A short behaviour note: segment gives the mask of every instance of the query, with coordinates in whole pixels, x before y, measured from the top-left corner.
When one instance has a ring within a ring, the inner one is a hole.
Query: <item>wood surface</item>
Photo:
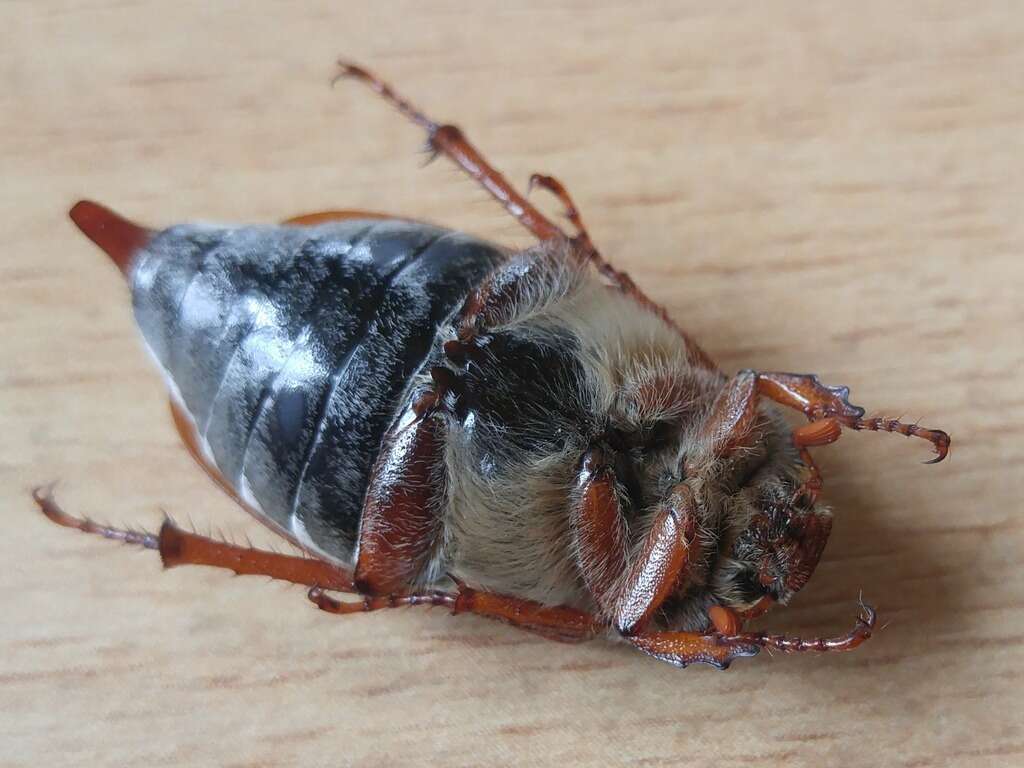
[[[142,3],[99,1],[0,3],[0,227],[0,425],[0,766],[552,765],[821,766],[1008,766],[1024,764],[1024,518],[1021,507],[1024,412],[1024,11],[1018,2],[626,3]],[[928,445],[894,436],[854,434],[818,453],[837,520],[818,574],[791,605],[759,622],[767,628],[814,635],[848,628],[859,592],[878,606],[885,631],[852,655],[742,659],[729,671],[671,669],[620,646],[554,644],[485,620],[414,609],[342,618],[316,612],[299,588],[197,568],[162,572],[155,555],[58,529],[34,512],[28,489],[54,479],[66,507],[114,523],[155,527],[163,510],[206,531],[272,544],[192,463],[172,429],[160,378],[140,348],[122,278],[65,217],[71,203],[87,195],[147,224],[200,218],[258,223],[331,207],[383,210],[462,228],[512,245],[529,241],[481,192],[441,161],[422,170],[421,135],[357,85],[327,86],[341,53],[375,67],[440,119],[457,121],[516,182],[536,171],[556,174],[574,194],[597,243],[695,335],[724,368],[814,371],[875,413],[906,416],[952,433],[951,459],[927,468]]]

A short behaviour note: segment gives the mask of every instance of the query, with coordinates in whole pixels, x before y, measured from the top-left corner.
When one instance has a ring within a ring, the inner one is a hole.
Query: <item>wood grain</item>
[[[0,166],[2,173],[0,448],[0,765],[512,765],[863,766],[1020,765],[1024,760],[1024,520],[1022,516],[1024,329],[1024,17],[1017,2],[823,3],[337,3],[95,2],[7,2],[0,5]],[[877,604],[888,627],[858,653],[828,658],[756,658],[721,674],[709,669],[671,670],[620,647],[555,645],[482,620],[414,609],[340,619],[315,612],[298,589],[196,568],[162,573],[154,556],[56,529],[32,512],[31,485],[58,478],[65,505],[115,523],[155,526],[162,510],[237,538],[272,542],[194,467],[173,433],[159,379],[138,345],[122,279],[65,218],[71,202],[88,195],[148,224],[198,218],[259,222],[339,206],[383,210],[457,226],[511,244],[527,240],[488,199],[441,162],[419,170],[419,134],[359,88],[326,86],[341,52],[381,70],[439,118],[457,120],[513,180],[546,171],[567,183],[604,252],[645,286],[726,367],[816,371],[874,412],[919,418],[954,435],[954,453],[946,464],[923,468],[928,446],[890,436],[852,435],[819,454],[837,521],[819,573],[792,606],[762,622],[769,628],[814,634],[848,626],[859,591]]]

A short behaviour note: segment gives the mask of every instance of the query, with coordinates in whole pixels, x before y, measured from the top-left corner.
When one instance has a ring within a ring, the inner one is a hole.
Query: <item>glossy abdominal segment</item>
[[[136,255],[129,275],[136,319],[173,392],[194,421],[199,445],[245,502],[318,553],[337,561],[348,561],[358,532],[366,488],[386,430],[411,396],[414,382],[438,351],[438,328],[460,307],[468,292],[504,257],[501,251],[473,238],[428,225],[398,220],[354,219],[311,226],[221,227],[185,224],[159,233]]]

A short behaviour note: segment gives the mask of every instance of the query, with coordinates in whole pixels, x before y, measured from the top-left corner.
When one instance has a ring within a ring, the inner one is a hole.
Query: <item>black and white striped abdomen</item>
[[[285,226],[230,228],[185,224],[161,232],[135,258],[131,279],[135,316],[144,336],[190,414],[218,469],[240,494],[274,522],[334,559],[347,559],[357,535],[364,494],[385,431],[411,394],[409,385],[437,348],[439,327],[458,310],[467,294],[505,257],[496,247],[458,233],[404,220],[351,220],[309,227]]]

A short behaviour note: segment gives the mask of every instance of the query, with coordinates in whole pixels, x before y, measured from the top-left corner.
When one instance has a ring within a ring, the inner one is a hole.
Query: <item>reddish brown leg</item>
[[[627,571],[627,545],[624,521],[616,491],[616,481],[612,469],[606,465],[600,449],[592,449],[584,458],[577,480],[577,495],[570,512],[571,529],[575,548],[577,565],[585,585],[597,604],[600,612],[609,621],[614,621],[622,577]]]
[[[577,231],[573,239],[578,245],[582,253],[594,264],[598,271],[621,290],[635,298],[656,312],[663,313],[662,309],[649,300],[630,277],[626,273],[616,270],[601,256],[584,225],[578,209],[565,186],[553,176],[540,174],[532,174],[528,184],[528,194],[536,185],[554,194],[564,207],[564,214]]]
[[[871,637],[876,624],[877,614],[873,607],[861,604],[861,614],[856,619],[854,627],[846,634],[830,638],[813,638],[809,639],[763,633],[743,633],[728,639],[738,639],[742,642],[755,644],[760,647],[777,650],[784,653],[821,652],[840,652],[853,650]]]
[[[735,658],[752,656],[757,654],[761,648],[758,644],[745,641],[739,638],[728,638],[715,634],[708,635],[684,632],[650,632],[627,638],[631,644],[648,655],[678,667],[685,667],[695,663],[705,663],[720,669],[726,669]]]
[[[360,592],[374,595],[401,592],[419,576],[435,546],[439,529],[438,513],[444,492],[442,426],[438,419],[418,414],[415,406],[410,406],[391,432],[386,436],[367,491],[360,528],[355,580]]]
[[[938,456],[929,463],[941,461],[948,454],[950,439],[945,432],[903,424],[897,420],[863,419],[864,409],[848,403],[849,390],[845,387],[826,387],[816,376],[784,373],[763,373],[747,370],[740,373],[723,389],[703,430],[717,455],[724,455],[747,439],[757,416],[757,400],[762,396],[780,404],[803,412],[811,423],[793,432],[794,445],[806,456],[807,447],[826,445],[839,440],[842,426],[857,430],[887,431],[922,438],[932,443]]]
[[[797,434],[803,433],[803,445],[823,445],[838,439],[837,424],[853,429],[898,433],[908,437],[916,437],[929,441],[935,449],[936,457],[927,463],[936,463],[943,460],[948,454],[950,441],[948,434],[940,430],[925,429],[915,424],[905,424],[895,419],[863,418],[864,409],[850,404],[848,400],[849,391],[847,387],[828,387],[822,384],[816,376],[804,374],[745,372],[756,376],[758,393],[778,403],[802,411],[812,423],[833,418],[836,424],[822,425],[811,431],[799,430]]]
[[[677,589],[693,556],[696,537],[694,516],[695,500],[687,486],[678,485],[664,507],[658,514],[635,561],[629,564],[620,507],[615,490],[615,480],[612,470],[604,464],[599,449],[593,449],[586,455],[578,480],[579,496],[571,517],[579,567],[585,583],[605,617],[612,622],[620,634],[631,635],[642,632],[668,596]]]
[[[433,152],[445,155],[486,189],[503,207],[540,240],[548,240],[563,236],[562,232],[521,195],[504,177],[487,162],[456,126],[436,123],[398,94],[387,83],[360,66],[342,61],[338,63],[341,69],[338,77],[354,77],[367,85],[412,121],[427,131],[429,146]]]
[[[529,180],[527,188],[528,195],[535,186],[543,188],[556,196],[564,207],[564,214],[576,230],[575,239],[586,247],[597,257],[597,252],[585,227],[578,209],[564,185],[553,176],[540,174],[532,174]]]
[[[66,513],[54,500],[49,489],[38,488],[33,491],[33,497],[43,514],[59,525],[158,551],[164,566],[168,568],[180,565],[204,565],[227,569],[239,575],[263,575],[271,578],[309,586],[320,585],[339,591],[354,591],[351,574],[341,567],[319,560],[286,555],[233,545],[181,530],[169,520],[165,520],[158,533],[126,530],[100,525],[86,518],[79,518]]]
[[[871,637],[876,621],[875,611],[870,606],[862,606],[862,614],[851,631],[839,637],[806,639],[762,633],[742,633],[729,636],[718,634],[701,635],[693,633],[671,632],[656,632],[643,634],[629,638],[630,642],[644,652],[661,660],[682,667],[694,662],[703,662],[724,669],[737,657],[754,655],[762,648],[778,650],[784,653],[817,652],[837,652],[853,650]]]
[[[680,484],[666,507],[659,513],[638,557],[629,571],[617,604],[615,626],[622,635],[636,634],[646,628],[667,597],[678,589],[682,581],[686,579],[686,568],[694,557],[697,548],[695,524],[695,502],[689,489]]]
[[[761,646],[742,637],[727,638],[720,634],[705,635],[682,632],[646,632],[645,627],[669,594],[678,587],[685,574],[695,538],[691,513],[693,498],[686,486],[678,486],[668,507],[659,514],[635,563],[627,567],[626,542],[621,532],[622,522],[611,469],[603,466],[595,450],[586,457],[578,482],[580,496],[573,510],[573,530],[581,573],[602,612],[635,647],[656,658],[683,667],[693,663],[707,663],[725,670],[736,657],[756,655]],[[738,630],[739,619],[726,626],[732,631]],[[615,578],[616,573],[627,573],[625,580]]]
[[[841,435],[841,426],[838,420],[830,417],[819,421],[814,421],[796,430],[792,434],[793,443],[797,447],[801,461],[806,469],[807,476],[795,495],[794,499],[804,494],[812,501],[816,501],[823,484],[823,479],[819,469],[808,448],[827,445],[838,440]]]
[[[588,613],[566,606],[547,606],[524,599],[472,589],[457,581],[457,593],[434,590],[420,593],[366,597],[361,600],[346,602],[336,600],[316,586],[309,591],[309,599],[322,610],[343,615],[403,606],[422,605],[447,607],[453,614],[470,613],[501,621],[555,640],[566,642],[577,642],[591,639],[603,629],[602,623]]]
[[[648,298],[626,273],[616,270],[602,258],[584,229],[576,207],[562,184],[549,176],[535,175],[531,180],[555,193],[567,207],[570,219],[579,231],[579,237],[570,238],[541,213],[496,170],[466,138],[457,126],[434,122],[398,93],[388,84],[362,67],[341,60],[338,78],[353,77],[363,82],[413,122],[427,131],[429,147],[436,154],[444,154],[478,183],[512,215],[541,241],[564,238],[573,240],[582,259],[592,261],[601,274],[643,306],[656,314],[680,334],[694,363],[714,372],[717,367],[695,341],[681,330],[670,317],[665,309]]]

